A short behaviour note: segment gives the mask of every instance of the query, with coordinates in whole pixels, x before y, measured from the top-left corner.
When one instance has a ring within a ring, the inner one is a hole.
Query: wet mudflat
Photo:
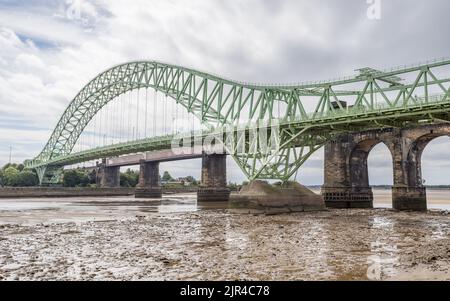
[[[436,211],[425,213],[400,213],[386,209],[364,210],[332,210],[321,212],[271,216],[233,215],[219,208],[202,208],[208,210],[197,210],[195,196],[167,197],[163,203],[147,202],[132,203],[131,199],[66,200],[66,206],[50,200],[40,201],[23,200],[23,206],[19,208],[0,209],[0,279],[5,280],[370,280],[374,279],[439,280],[450,280],[450,215],[444,211]],[[30,203],[36,205],[30,209]]]

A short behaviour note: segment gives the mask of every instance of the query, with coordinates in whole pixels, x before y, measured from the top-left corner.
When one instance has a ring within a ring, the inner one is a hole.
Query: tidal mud
[[[236,215],[220,209],[179,213],[149,212],[127,217],[93,221],[27,224],[4,224],[0,226],[0,280],[379,280],[450,280],[450,216],[444,211],[421,213],[397,212],[386,209],[364,210],[331,210],[320,212],[298,213],[272,216]]]

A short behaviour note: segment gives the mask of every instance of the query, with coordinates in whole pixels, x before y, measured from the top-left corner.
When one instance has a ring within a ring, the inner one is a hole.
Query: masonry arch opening
[[[427,207],[431,209],[439,209],[450,210],[450,199],[449,195],[450,183],[450,156],[448,152],[450,148],[450,136],[441,136],[435,138],[428,143],[423,150],[421,158],[421,178],[422,182],[427,188]]]
[[[393,178],[393,164],[392,155],[388,147],[383,143],[378,143],[373,147],[368,156],[368,180],[373,192],[374,202],[374,207],[392,208],[392,193],[391,189],[394,181]]]

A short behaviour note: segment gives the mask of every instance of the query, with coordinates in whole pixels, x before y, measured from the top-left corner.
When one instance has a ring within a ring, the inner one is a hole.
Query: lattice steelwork
[[[266,154],[258,150],[254,153],[230,153],[249,179],[273,179],[288,180],[313,153],[339,133],[391,127],[405,127],[418,124],[448,122],[450,107],[449,67],[450,60],[443,59],[414,66],[381,71],[370,68],[358,69],[359,74],[349,78],[292,85],[261,85],[238,82],[190,69],[157,62],[134,62],[120,65],[102,73],[81,90],[65,111],[43,151],[35,159],[25,162],[29,168],[36,168],[43,182],[57,181],[60,169],[64,166],[97,159],[145,151],[171,148],[172,136],[152,137],[104,146],[80,152],[73,152],[74,147],[87,125],[102,108],[119,96],[137,89],[153,89],[175,100],[177,104],[196,116],[208,130],[194,139],[199,139],[220,127],[243,124],[248,132],[260,120],[278,120],[280,127],[279,138],[282,149]]]

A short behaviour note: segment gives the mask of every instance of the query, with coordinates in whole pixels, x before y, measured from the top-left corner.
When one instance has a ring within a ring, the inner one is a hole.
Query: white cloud
[[[40,71],[44,70],[45,66],[43,62],[38,56],[31,54],[21,53],[23,54],[20,54],[16,57],[15,64],[31,69],[31,71],[36,70],[36,71]]]
[[[17,33],[24,36],[27,36],[34,39],[51,42],[58,45],[65,45],[70,44],[74,45],[78,43],[77,41],[87,38],[88,36],[86,31],[70,23],[62,22],[55,18],[50,18],[37,14],[30,14],[26,12],[6,10],[0,10],[0,26],[11,28]]]
[[[356,0],[343,2],[334,0],[296,1],[248,0],[244,1],[191,0],[137,0],[131,1],[107,0],[77,1],[59,1],[60,7],[44,0],[37,5],[0,6],[0,121],[7,120],[41,130],[26,152],[28,156],[36,155],[48,139],[40,135],[51,131],[65,108],[80,89],[100,72],[119,63],[144,59],[159,60],[192,67],[239,80],[262,82],[290,82],[334,77],[347,74],[357,68],[369,65],[380,66],[401,64],[447,55],[449,44],[443,33],[437,34],[435,28],[447,29],[449,20],[445,15],[449,7],[448,2],[439,0],[425,4],[413,5],[404,0],[385,2],[381,21],[374,23],[366,19],[366,1]],[[299,176],[310,185],[323,178],[319,153]],[[22,135],[8,130],[1,133],[13,144],[21,145],[27,142]],[[81,18],[68,18],[67,11],[75,2],[79,4]],[[410,22],[411,19],[425,19],[435,15],[434,22]],[[234,168],[229,178],[239,178],[240,171]],[[0,165],[7,161],[7,156],[0,151]],[[422,32],[419,39],[410,38],[414,32]]]

